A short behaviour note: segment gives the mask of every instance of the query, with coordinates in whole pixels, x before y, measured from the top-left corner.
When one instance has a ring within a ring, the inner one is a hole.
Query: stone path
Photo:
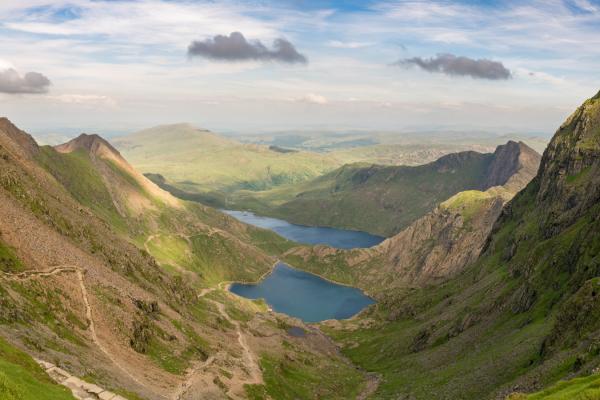
[[[34,277],[46,277],[56,275],[62,273],[75,273],[80,287],[82,297],[86,310],[86,317],[88,324],[88,328],[92,341],[109,360],[120,370],[137,384],[143,387],[146,386],[128,371],[108,350],[99,340],[96,331],[92,313],[92,309],[90,304],[87,290],[84,280],[84,270],[78,266],[66,265],[52,267],[50,270],[37,270],[11,274],[9,273],[1,273],[5,278],[11,280],[25,280]],[[76,380],[83,384],[90,385],[76,377],[70,375],[65,371],[49,363],[39,360],[35,360],[43,366],[48,365],[52,366],[54,372],[59,370],[52,377],[57,376],[59,377],[68,375],[69,382],[65,379],[56,381],[66,386],[71,387],[63,382],[71,383]],[[79,397],[82,399],[93,399],[97,398],[103,400],[119,400],[123,397],[91,397]]]
[[[35,360],[46,372],[50,377],[58,383],[70,389],[76,399],[83,400],[128,400],[119,395],[104,389],[94,384],[82,380],[72,375],[51,363],[36,359]]]

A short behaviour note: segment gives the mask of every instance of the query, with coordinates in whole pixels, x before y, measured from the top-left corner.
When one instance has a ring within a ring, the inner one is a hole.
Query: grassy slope
[[[479,399],[508,392],[516,386],[527,389],[542,387],[571,374],[584,374],[597,367],[600,342],[600,302],[596,296],[600,272],[598,257],[600,253],[600,203],[593,201],[600,173],[596,155],[600,152],[599,132],[600,99],[586,103],[587,123],[572,121],[557,133],[552,150],[546,152],[546,164],[540,171],[554,171],[567,165],[576,172],[561,180],[560,173],[547,172],[530,183],[527,188],[517,195],[497,225],[485,255],[457,278],[437,287],[394,292],[382,300],[370,315],[376,322],[366,329],[356,329],[355,323],[329,332],[345,345],[345,353],[357,364],[384,377],[376,398],[395,398],[402,394],[418,399],[443,398]],[[571,199],[570,212],[562,211],[568,202],[562,196]],[[581,160],[573,164],[566,160],[575,155]],[[582,128],[587,127],[586,135],[576,136]]]
[[[74,399],[70,391],[66,388],[54,383],[51,379],[30,356],[14,347],[0,337],[0,398],[4,400],[70,400]]]
[[[109,222],[116,228],[120,230],[124,229],[124,223],[113,203],[110,193],[106,188],[101,176],[94,167],[91,161],[88,153],[83,150],[78,150],[71,153],[59,153],[49,146],[42,146],[38,155],[38,162],[56,178],[69,192],[77,201],[91,209]]]
[[[600,376],[594,374],[589,376],[573,379],[565,381],[561,381],[542,391],[530,394],[513,394],[507,400],[595,400],[600,399]]]
[[[69,192],[78,201],[91,209],[118,232],[134,239],[142,248],[144,242],[151,234],[159,232],[159,236],[148,243],[148,248],[154,256],[166,266],[179,265],[198,273],[205,284],[213,284],[225,280],[254,280],[267,271],[270,263],[265,261],[265,255],[255,254],[261,249],[271,254],[279,253],[291,245],[274,233],[234,223],[231,218],[210,208],[186,202],[184,210],[177,210],[160,203],[144,190],[137,181],[119,166],[109,160],[96,161],[105,163],[113,173],[105,180],[86,151],[81,149],[68,153],[60,153],[49,147],[42,147],[38,159],[42,166],[50,172]],[[106,180],[114,183],[123,182],[124,186],[132,188],[151,201],[155,205],[155,210],[149,210],[142,216],[134,216],[118,211],[106,185]],[[239,239],[257,247],[254,251],[246,251],[237,241],[228,239],[218,234],[212,236],[207,229],[196,229],[185,226],[200,224],[233,233]],[[177,271],[171,267],[170,272]]]
[[[119,139],[115,142],[124,156],[142,173],[159,173],[179,188],[194,192],[228,192],[241,189],[261,190],[287,183],[296,183],[315,177],[340,165],[335,159],[315,153],[305,152],[284,153],[270,150],[265,146],[244,144],[223,138],[206,131],[202,131],[185,124],[179,124],[154,128]]]
[[[103,316],[104,322],[131,339],[126,342],[148,359],[148,370],[161,369],[177,375],[183,374],[194,362],[218,351],[238,351],[228,338],[235,337],[234,327],[223,319],[210,300],[198,297],[191,286],[199,275],[203,285],[234,279],[252,280],[268,270],[272,261],[266,254],[279,254],[291,244],[271,232],[249,227],[211,208],[187,203],[181,208],[171,208],[155,200],[142,216],[123,210],[124,202],[118,206],[104,197],[110,191],[105,181],[114,186],[130,182],[129,188],[144,196],[149,195],[118,165],[97,164],[106,162],[78,150],[72,153],[56,153],[52,148],[42,148],[35,158],[60,184],[44,174],[38,175],[18,162],[0,146],[0,188],[45,224],[64,236],[65,242],[72,243],[113,269],[133,286],[143,287],[150,299],[157,299],[161,306],[157,309],[148,301],[133,303],[122,300],[116,288],[102,285],[89,288],[91,296],[96,297],[94,314]],[[90,348],[83,333],[88,325],[72,312],[68,302],[72,301],[60,287],[46,285],[44,280],[0,282],[0,321],[3,330],[13,333],[22,330],[28,334],[15,336],[34,352],[62,361],[64,354],[75,374],[80,360],[85,367],[86,379],[125,394],[120,388],[114,388],[113,374],[102,366],[85,363]],[[292,376],[317,376],[322,378],[322,387],[307,387],[303,381],[291,379],[285,383],[288,391],[310,399],[323,392],[322,398],[348,397],[362,386],[362,375],[336,357],[320,354],[302,343],[285,351],[270,344],[287,336],[284,329],[274,335],[264,336],[270,343],[265,353],[273,362],[285,367]],[[224,304],[232,318],[240,319],[247,334],[257,335],[253,341],[261,342],[265,325],[275,325],[270,314],[254,316],[263,308],[249,307],[249,301],[235,301],[222,290],[210,294]],[[146,252],[132,247],[131,242],[143,248],[144,240],[155,232],[159,234],[157,243],[149,241],[160,262],[178,264],[197,273],[178,276],[180,271],[174,268],[165,273]],[[23,265],[12,248],[0,243],[0,267],[6,271],[18,271]],[[9,376],[2,383],[14,389],[28,376],[11,365],[11,369],[20,377]],[[274,375],[265,387],[255,389],[273,392],[281,384]],[[49,390],[49,398],[62,399]],[[340,388],[342,377],[350,384]],[[223,372],[222,378],[226,383],[228,372]],[[99,195],[97,203],[89,194]],[[127,393],[128,398],[138,398],[135,394]]]
[[[269,231],[256,228],[237,223],[233,218],[198,204],[186,203],[183,210],[161,207],[144,215],[143,222],[119,215],[116,220],[125,222],[128,227],[134,225],[136,235],[146,239],[151,232],[161,232],[147,244],[150,252],[171,274],[180,275],[178,268],[182,267],[197,274],[201,286],[212,285],[228,280],[254,281],[266,271],[270,264],[265,264],[263,256],[256,254],[259,249],[268,254],[280,254],[294,244]],[[313,398],[316,392],[321,398],[346,398],[356,392],[362,386],[362,375],[349,366],[323,356],[308,353],[301,347],[287,350],[289,355],[285,357],[279,350],[272,349],[263,356],[270,361],[263,367],[266,378],[265,386],[253,388],[259,397],[262,392],[286,398]],[[44,166],[58,178],[66,180],[66,186],[74,197],[86,200],[86,194],[93,190],[101,191],[103,180],[89,157],[81,151],[63,154],[54,152],[51,148],[44,148],[44,159],[51,159]],[[210,353],[210,346],[189,328],[178,323],[177,328],[191,338],[192,346],[179,354],[160,339],[164,334],[155,326],[146,352],[152,360],[167,371],[178,374],[182,374],[201,348],[204,354]],[[114,208],[112,201],[104,203],[95,203],[95,211],[110,224],[115,222],[112,212]],[[213,320],[205,304],[199,304],[196,311],[203,324],[222,324],[222,320]],[[244,306],[238,303],[228,303],[228,313],[232,315],[245,314]],[[195,231],[184,226],[200,223],[224,233],[209,233],[202,229]],[[78,172],[76,176],[67,176],[72,168],[62,168],[73,159],[77,159],[79,169],[85,173]],[[111,168],[119,177],[127,173],[112,163]],[[285,371],[283,375],[269,375],[274,371],[266,366]],[[70,180],[79,177],[77,186],[69,185]],[[309,383],[318,380],[322,383],[318,387]],[[122,235],[130,235],[134,232],[123,231]],[[238,238],[247,243],[241,247]],[[131,177],[125,176],[125,181],[131,181]],[[117,227],[124,225],[119,222]],[[235,241],[230,235],[235,235]],[[128,182],[135,186],[135,182]]]

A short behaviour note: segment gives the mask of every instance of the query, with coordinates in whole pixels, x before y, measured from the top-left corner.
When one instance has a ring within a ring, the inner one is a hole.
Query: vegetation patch
[[[11,273],[23,271],[24,267],[20,260],[15,256],[14,250],[0,240],[0,270],[6,272]]]
[[[7,342],[2,338],[0,338],[0,398],[4,400],[74,400],[70,390],[53,382],[52,380],[30,356],[14,347]]]

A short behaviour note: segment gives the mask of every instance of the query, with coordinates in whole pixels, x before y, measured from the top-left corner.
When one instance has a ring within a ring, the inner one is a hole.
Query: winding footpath
[[[138,385],[144,387],[145,385],[129,372],[108,350],[99,340],[95,327],[91,306],[89,301],[88,292],[84,280],[84,270],[79,267],[70,265],[54,266],[51,269],[43,271],[29,271],[18,273],[10,273],[2,272],[2,276],[8,280],[18,281],[25,280],[36,277],[48,277],[63,273],[76,273],[77,279],[86,311],[86,316],[89,331],[92,341],[98,348],[117,368]],[[104,390],[100,392],[107,392],[102,397],[98,397],[97,386],[89,384],[72,376],[65,371],[49,363],[39,360],[35,360],[58,382],[70,388],[76,396],[81,396],[81,393],[88,393],[102,399],[121,399],[121,397]],[[90,388],[95,391],[89,391]]]

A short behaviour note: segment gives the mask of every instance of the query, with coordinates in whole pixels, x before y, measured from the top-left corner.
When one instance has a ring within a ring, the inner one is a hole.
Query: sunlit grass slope
[[[145,130],[113,141],[126,159],[140,171],[144,173],[159,173],[179,188],[198,193],[215,191],[228,192],[241,189],[261,190],[285,184],[301,182],[320,175],[339,166],[340,162],[331,156],[308,152],[284,152],[264,146],[240,143],[194,127],[187,124],[161,126]]]

